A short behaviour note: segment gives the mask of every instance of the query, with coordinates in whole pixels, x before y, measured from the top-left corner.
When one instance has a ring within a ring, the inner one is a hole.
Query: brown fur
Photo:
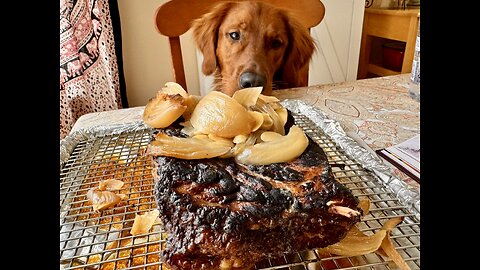
[[[192,26],[194,38],[204,57],[201,71],[206,75],[214,75],[214,84],[215,90],[221,91],[231,96],[239,87],[239,75],[246,71],[255,72],[266,77],[266,83],[263,89],[263,93],[269,95],[274,88],[305,86],[307,82],[301,80],[298,75],[301,70],[307,68],[315,48],[315,44],[307,29],[285,11],[261,2],[244,1],[240,2],[223,2],[215,6],[211,11],[195,21]],[[241,35],[238,40],[231,39],[230,33],[237,32]],[[283,86],[276,85],[278,80]]]

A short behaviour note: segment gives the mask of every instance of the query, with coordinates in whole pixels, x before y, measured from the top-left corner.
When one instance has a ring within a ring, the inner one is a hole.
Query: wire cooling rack
[[[116,134],[103,135],[78,143],[60,171],[60,269],[169,269],[159,261],[158,253],[164,246],[166,236],[158,218],[149,233],[133,236],[129,233],[135,216],[157,208],[153,193],[154,183],[151,171],[152,165],[148,157],[142,155],[151,138],[148,128]],[[301,115],[295,115],[297,125],[303,128],[306,134],[323,148],[331,165],[336,179],[350,189],[359,199],[367,198],[371,201],[370,212],[356,226],[367,235],[377,232],[387,220],[393,217],[403,216],[404,220],[391,231],[391,238],[397,250],[412,269],[420,269],[420,223],[406,206],[402,205],[391,190],[373,174],[347,155],[328,135],[315,128],[308,118]],[[309,250],[259,262],[255,268],[264,270],[279,269],[285,270],[318,269],[397,269],[391,260],[376,253],[353,257],[337,256],[323,253],[319,250]],[[128,197],[112,208],[98,212],[94,211],[86,196],[89,189],[97,186],[101,180],[116,179],[126,183],[118,192]]]

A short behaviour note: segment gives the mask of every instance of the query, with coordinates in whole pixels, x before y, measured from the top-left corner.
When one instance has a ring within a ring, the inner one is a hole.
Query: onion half
[[[189,121],[196,130],[205,134],[211,134],[226,138],[232,138],[238,135],[251,133],[256,124],[255,119],[248,113],[247,109],[231,97],[223,93],[216,91],[212,91],[201,99],[196,106]]]
[[[180,94],[176,94],[172,95],[160,92],[158,92],[155,98],[150,99],[144,109],[143,118],[144,123],[151,127],[156,128],[164,128],[169,126],[181,116],[186,110],[187,106],[183,105],[184,99]]]

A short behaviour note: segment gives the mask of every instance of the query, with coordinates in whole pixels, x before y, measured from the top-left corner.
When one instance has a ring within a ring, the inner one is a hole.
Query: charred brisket
[[[162,156],[152,156],[154,162],[155,194],[161,219],[168,235],[165,249],[161,251],[160,257],[163,262],[173,269],[220,269],[250,269],[256,263],[269,257],[277,257],[283,254],[314,248],[321,248],[337,242],[343,238],[351,227],[361,219],[359,215],[343,215],[330,210],[332,203],[358,211],[358,200],[352,195],[351,191],[335,180],[324,152],[316,143],[310,140],[309,145],[301,156],[290,162],[258,166],[238,164],[231,158],[226,159],[218,158],[195,160],[185,160]],[[185,136],[180,133],[181,126],[175,124],[170,127],[156,132],[165,132],[172,136]],[[293,124],[291,118],[287,123],[287,128]]]

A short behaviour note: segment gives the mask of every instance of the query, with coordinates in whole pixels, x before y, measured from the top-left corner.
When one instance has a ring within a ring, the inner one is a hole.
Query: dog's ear
[[[192,26],[194,39],[203,56],[202,71],[205,75],[211,75],[216,70],[217,64],[216,52],[218,36],[218,30],[225,16],[234,3],[230,2],[223,2],[214,6],[210,11],[199,18],[193,21]]]
[[[306,86],[309,82],[300,74],[307,71],[310,60],[316,48],[315,43],[308,30],[295,19],[290,16],[285,16],[284,19],[289,30],[289,45],[285,57],[286,57],[282,71],[282,80],[292,87],[299,86]]]

